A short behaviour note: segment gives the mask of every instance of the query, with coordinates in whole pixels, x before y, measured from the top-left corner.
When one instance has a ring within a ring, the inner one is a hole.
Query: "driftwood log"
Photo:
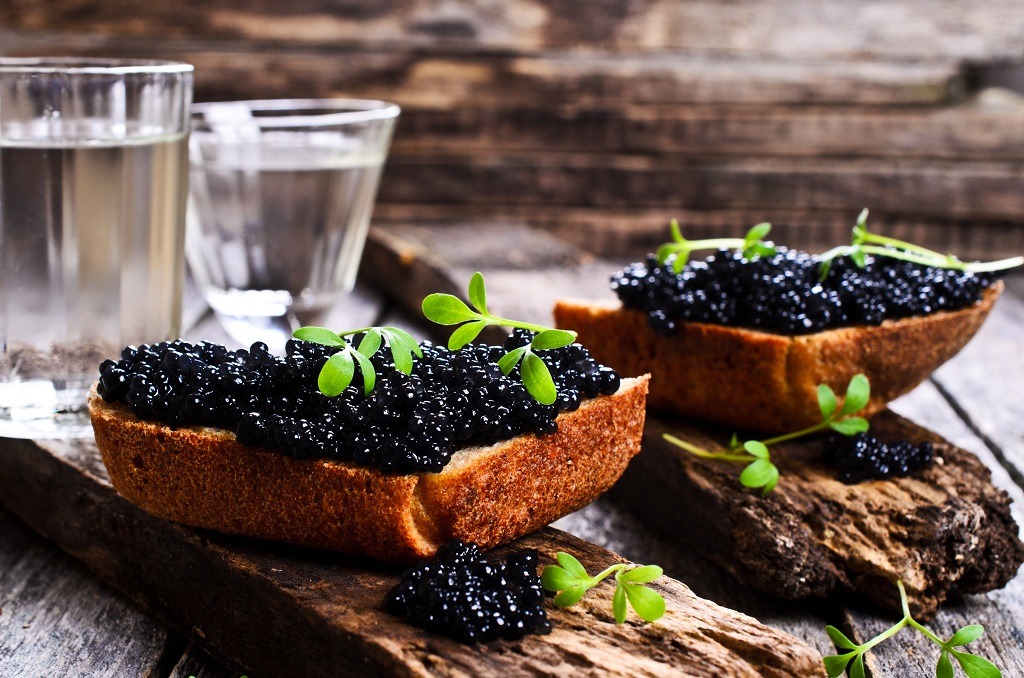
[[[399,571],[364,560],[224,537],[155,518],[120,497],[109,483],[94,443],[4,441],[0,458],[0,493],[9,509],[173,627],[194,638],[218,658],[262,676],[566,675],[570,673],[628,676],[690,675],[763,676],[824,675],[819,654],[800,640],[700,598],[679,582],[665,577],[654,587],[667,598],[669,612],[658,623],[647,625],[634,621],[618,626],[611,617],[611,586],[593,590],[581,604],[568,610],[549,608],[554,630],[550,635],[470,646],[430,634],[405,624],[382,609],[383,595],[398,581]],[[513,545],[539,549],[544,563],[552,562],[555,551],[570,551],[595,572],[621,559],[612,553],[557,530],[545,529]]]
[[[954,590],[970,594],[1001,588],[1015,576],[1024,558],[1024,546],[1017,537],[1018,528],[1010,514],[1008,494],[991,486],[991,473],[976,457],[907,420],[887,412],[872,418],[872,434],[884,440],[932,441],[938,458],[929,468],[911,477],[846,485],[836,479],[837,471],[823,460],[824,439],[795,441],[775,448],[772,456],[782,476],[779,486],[765,498],[739,485],[737,467],[699,459],[661,438],[667,432],[708,450],[720,449],[729,434],[698,423],[662,415],[648,418],[644,447],[614,491],[628,505],[672,535],[685,540],[746,584],[782,598],[820,597],[855,592],[895,611],[900,605],[894,581],[904,581],[914,613],[930,618]]]

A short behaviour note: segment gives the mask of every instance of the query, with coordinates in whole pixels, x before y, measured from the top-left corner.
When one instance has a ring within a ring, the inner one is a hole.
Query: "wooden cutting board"
[[[367,560],[246,540],[201,531],[150,516],[118,495],[109,483],[93,442],[38,442],[6,439],[0,442],[0,496],[11,511],[173,627],[199,641],[212,655],[255,676],[590,675],[650,676],[667,675],[770,676],[821,675],[821,655],[800,640],[700,598],[679,582],[665,577],[654,586],[667,600],[668,612],[660,622],[648,625],[632,620],[619,627],[611,617],[611,586],[597,588],[579,605],[566,611],[548,606],[554,630],[550,635],[468,646],[409,626],[382,610],[383,595],[398,581],[400,570]],[[593,573],[621,559],[609,551],[549,527],[514,544],[539,550],[546,565],[558,550],[575,554]]]

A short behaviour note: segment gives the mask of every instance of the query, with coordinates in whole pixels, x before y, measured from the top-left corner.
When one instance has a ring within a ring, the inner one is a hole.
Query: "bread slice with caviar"
[[[173,427],[137,418],[124,402],[106,402],[94,388],[88,400],[97,443],[114,488],[126,498],[154,515],[190,525],[228,533],[373,557],[385,561],[407,562],[433,555],[439,546],[455,537],[488,548],[529,533],[595,500],[621,476],[631,458],[639,452],[649,377],[623,379],[617,393],[583,401],[577,410],[557,415],[558,432],[541,437],[529,433],[503,442],[457,450],[441,472],[386,475],[375,468],[325,459],[298,459],[272,450],[242,445],[231,430],[196,426]]]
[[[887,403],[913,389],[948,359],[960,351],[980,327],[1004,286],[999,280],[985,291],[977,304],[964,309],[886,321],[878,325],[844,327],[803,335],[790,335],[698,322],[680,322],[671,336],[662,335],[650,329],[647,313],[624,308],[618,302],[600,303],[577,300],[558,300],[554,309],[556,326],[576,331],[595,359],[623,373],[649,372],[653,378],[648,402],[651,407],[729,426],[769,433],[783,433],[814,425],[822,420],[817,400],[817,385],[824,383],[841,393],[855,374],[865,373],[871,384],[871,399],[862,413],[867,417],[884,409]]]

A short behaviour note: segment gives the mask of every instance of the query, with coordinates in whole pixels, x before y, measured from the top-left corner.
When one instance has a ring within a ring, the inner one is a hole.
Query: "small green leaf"
[[[470,280],[468,290],[469,300],[480,313],[487,315],[488,313],[486,303],[486,293],[483,275],[479,271],[474,273]]]
[[[410,353],[419,357],[423,356],[422,349],[416,339],[406,331],[396,327],[384,327],[380,328],[388,339],[389,344],[393,347],[397,345],[407,349]]]
[[[448,294],[435,293],[425,297],[422,303],[422,310],[425,317],[433,322],[443,325],[453,325],[480,318],[478,314],[472,311],[463,301],[452,295]]]
[[[583,596],[587,589],[584,585],[578,583],[568,588],[563,590],[556,595],[553,602],[560,607],[568,607],[577,603]]]
[[[752,227],[747,233],[744,238],[746,246],[748,247],[763,239],[768,235],[772,227],[770,222],[762,222]]]
[[[864,654],[858,654],[851,664],[849,674],[851,678],[865,678]]]
[[[354,351],[350,353],[355,359],[359,366],[363,381],[364,390],[364,394],[368,395],[373,391],[376,380],[376,373],[373,365],[368,358],[358,351]]]
[[[850,436],[869,430],[869,424],[867,420],[862,417],[851,417],[843,420],[830,422],[829,427],[841,434]]]
[[[474,340],[488,324],[485,319],[466,323],[457,328],[450,337],[448,343],[448,348],[453,351],[461,349]]]
[[[941,651],[936,668],[936,678],[954,678],[955,675],[953,666],[946,651]]]
[[[966,626],[958,630],[946,644],[950,647],[957,647],[966,645],[984,635],[984,626],[975,624]]]
[[[1000,670],[991,662],[979,656],[964,652],[951,651],[953,655],[969,678],[1001,678],[1002,674]]]
[[[731,449],[736,449],[740,447],[739,441],[738,434],[734,432],[730,438],[729,447]]]
[[[532,340],[530,345],[533,350],[545,350],[561,348],[572,344],[576,338],[575,333],[569,331],[556,329],[549,329],[538,333]]]
[[[413,356],[411,351],[402,343],[395,342],[390,344],[390,349],[393,361],[397,370],[405,374],[411,374],[413,366]]]
[[[677,247],[671,244],[666,243],[658,247],[656,254],[657,260],[659,265],[663,265],[667,260],[677,249]]]
[[[867,377],[863,374],[857,374],[852,377],[847,388],[842,409],[840,414],[853,414],[860,411],[867,405],[870,398],[870,385]]]
[[[557,390],[547,365],[533,352],[525,354],[521,367],[522,380],[527,390],[533,398],[543,405],[552,405],[557,398]]]
[[[823,420],[830,419],[835,412],[837,407],[837,399],[833,389],[826,384],[822,383],[817,387],[817,396],[819,408],[822,415]]]
[[[767,460],[770,458],[770,453],[766,445],[762,442],[754,440],[744,442],[743,449],[751,455],[758,459]]]
[[[652,582],[662,576],[664,570],[660,567],[655,565],[646,565],[633,568],[625,571],[620,574],[618,578],[623,581],[635,584],[644,584]]]
[[[833,655],[824,657],[823,660],[829,678],[837,678],[844,673],[848,664],[853,657],[857,656],[857,652],[850,652],[842,655]]]
[[[757,459],[749,464],[743,471],[740,476],[740,483],[746,487],[753,488],[760,488],[764,486],[772,480],[774,466],[770,461],[763,459]]]
[[[653,622],[659,619],[664,615],[666,607],[664,598],[654,590],[635,584],[622,583],[621,585],[630,604],[637,613],[644,621]]]
[[[497,363],[503,374],[507,376],[516,366],[529,348],[528,346],[522,346],[507,353],[500,358]]]
[[[318,376],[318,388],[325,395],[330,397],[337,396],[347,388],[353,379],[355,367],[350,351],[346,350],[334,354],[325,362]]]
[[[562,568],[563,568],[573,576],[579,579],[589,579],[589,575],[584,567],[577,558],[570,554],[565,552],[558,552],[556,555],[556,560]]]
[[[292,336],[300,340],[332,347],[341,347],[348,344],[338,334],[327,328],[312,326],[298,328],[294,331]]]
[[[681,244],[685,244],[688,241],[683,237],[678,221],[675,219],[671,219],[670,224],[670,232],[672,237],[674,241]]]
[[[617,624],[623,624],[627,617],[627,602],[625,592],[623,586],[617,586],[613,596],[612,604],[614,617]]]
[[[562,567],[555,565],[548,565],[542,572],[541,579],[543,587],[548,591],[557,592],[571,587],[581,582],[579,578],[571,574]]]
[[[382,344],[383,339],[381,333],[376,328],[368,330],[360,342],[357,351],[365,357],[370,357],[378,351]]]
[[[859,647],[837,628],[828,624],[826,627],[826,632],[836,647],[842,649],[855,649]]]

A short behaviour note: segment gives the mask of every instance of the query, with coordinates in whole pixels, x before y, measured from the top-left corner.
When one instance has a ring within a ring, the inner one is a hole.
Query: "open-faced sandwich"
[[[514,324],[458,316],[466,306],[450,295],[433,295],[424,303],[444,325],[473,319],[472,328],[455,330],[448,348],[417,342],[397,328],[365,328],[340,334],[319,327],[300,330],[283,357],[270,354],[262,343],[234,352],[217,345],[176,341],[125,349],[120,359],[105,361],[89,402],[97,443],[114,487],[125,497],[155,515],[207,529],[404,562],[433,555],[438,547],[456,538],[487,548],[537,529],[593,501],[616,481],[640,446],[648,377],[626,379],[594,361],[569,332],[521,324],[502,346],[469,344],[486,324]],[[483,295],[483,280],[474,278],[477,293]]]

